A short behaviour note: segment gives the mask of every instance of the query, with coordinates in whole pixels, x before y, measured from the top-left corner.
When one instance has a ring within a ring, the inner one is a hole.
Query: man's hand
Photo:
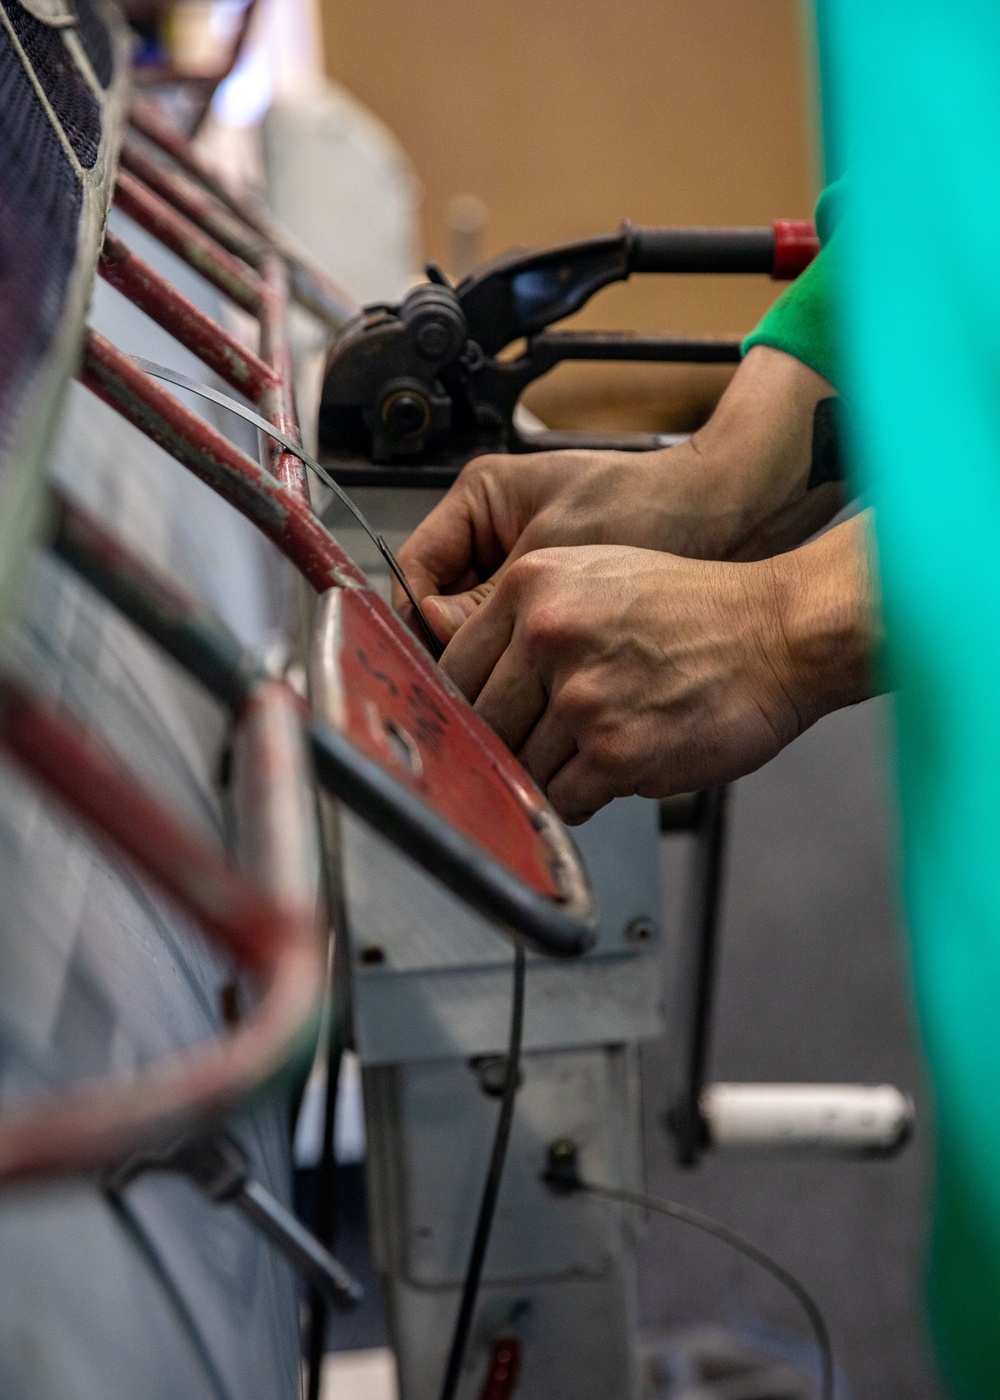
[[[642,453],[571,450],[522,455],[482,456],[469,462],[444,500],[427,517],[399,552],[400,564],[418,600],[472,591],[473,596],[431,609],[427,618],[446,639],[516,559],[537,548],[583,544],[628,544],[654,549],[691,543],[693,550],[705,532],[701,483],[685,484],[682,458],[670,458],[677,471],[668,474],[665,450]],[[393,600],[406,617],[405,600],[399,595]]]
[[[446,641],[496,584],[506,568],[531,551],[556,546],[616,544],[663,551],[692,558],[758,558],[801,541],[827,520],[841,503],[836,485],[805,493],[811,455],[813,411],[818,400],[833,392],[828,382],[792,357],[767,347],[755,347],[740,366],[709,423],[682,446],[650,452],[570,451],[479,457],[468,464],[447,496],[430,514],[399,553],[399,562],[436,633]],[[394,603],[412,624],[405,598],[397,587]]]
[[[532,552],[513,563],[447,648],[441,663],[483,716],[520,757],[566,822],[582,822],[617,795],[658,797],[737,778],[766,762],[824,712],[869,694],[869,657],[874,626],[863,524],[855,519],[799,551],[767,561],[743,564],[691,561],[648,550],[619,547],[556,548]]]

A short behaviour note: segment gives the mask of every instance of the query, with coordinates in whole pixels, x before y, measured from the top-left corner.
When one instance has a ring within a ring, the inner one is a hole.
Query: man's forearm
[[[829,382],[789,354],[760,345],[751,350],[738,369],[709,422],[688,441],[665,454],[665,469],[699,480],[704,512],[698,539],[690,552],[708,558],[759,559],[795,547],[827,522],[841,506],[843,497],[839,482],[807,490],[812,456],[813,420],[817,403],[835,392]]]
[[[879,592],[874,554],[873,512],[869,510],[850,519],[806,545],[768,561],[777,597],[773,616],[783,631],[786,684],[803,730],[828,712],[877,694],[875,659],[882,640]]]

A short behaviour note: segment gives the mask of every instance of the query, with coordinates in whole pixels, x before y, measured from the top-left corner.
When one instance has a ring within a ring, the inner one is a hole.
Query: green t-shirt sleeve
[[[780,296],[740,347],[744,355],[756,345],[766,345],[784,352],[800,360],[839,388],[839,371],[833,311],[835,269],[839,255],[838,241],[834,236],[840,199],[840,181],[824,191],[817,204],[815,218],[822,247],[818,256]]]

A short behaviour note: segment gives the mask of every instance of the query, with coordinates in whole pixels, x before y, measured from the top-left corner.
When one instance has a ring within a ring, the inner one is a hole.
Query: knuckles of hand
[[[532,741],[525,756],[530,771],[536,753],[547,770],[535,772],[557,813],[570,824],[586,819],[612,798],[634,794],[655,797],[729,779],[770,759],[794,734],[784,732],[792,722],[763,629],[747,621],[769,603],[770,593],[754,584],[753,565],[710,564],[622,546],[581,546],[533,551],[510,563],[494,590],[452,642],[456,679],[474,656],[495,651],[492,667],[505,655],[502,688],[491,687],[485,710],[517,752],[540,724],[545,734],[562,733],[576,755],[552,772],[550,739]],[[509,727],[504,716],[508,685],[514,719]],[[480,680],[485,680],[481,660],[472,666]]]
[[[787,629],[802,620],[786,600],[803,592],[795,572],[773,572],[773,562],[724,563],[741,516],[695,440],[690,447],[643,454],[574,451],[477,457],[467,464],[449,495],[434,509],[399,555],[418,596],[462,595],[442,666],[546,787],[555,810],[569,823],[584,820],[614,797],[634,793],[655,797],[737,777],[770,758],[811,721],[809,679],[803,675],[800,635]]]

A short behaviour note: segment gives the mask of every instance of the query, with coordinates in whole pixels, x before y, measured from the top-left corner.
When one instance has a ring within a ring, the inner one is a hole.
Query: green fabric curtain
[[[878,547],[889,639],[883,664],[896,687],[896,766],[902,822],[902,877],[921,1029],[936,1102],[937,1159],[929,1281],[930,1312],[939,1359],[952,1392],[964,1400],[1000,1398],[1000,0],[823,0],[818,21],[830,148],[851,158],[842,225],[840,302],[844,382],[856,424],[855,456],[876,507]]]

